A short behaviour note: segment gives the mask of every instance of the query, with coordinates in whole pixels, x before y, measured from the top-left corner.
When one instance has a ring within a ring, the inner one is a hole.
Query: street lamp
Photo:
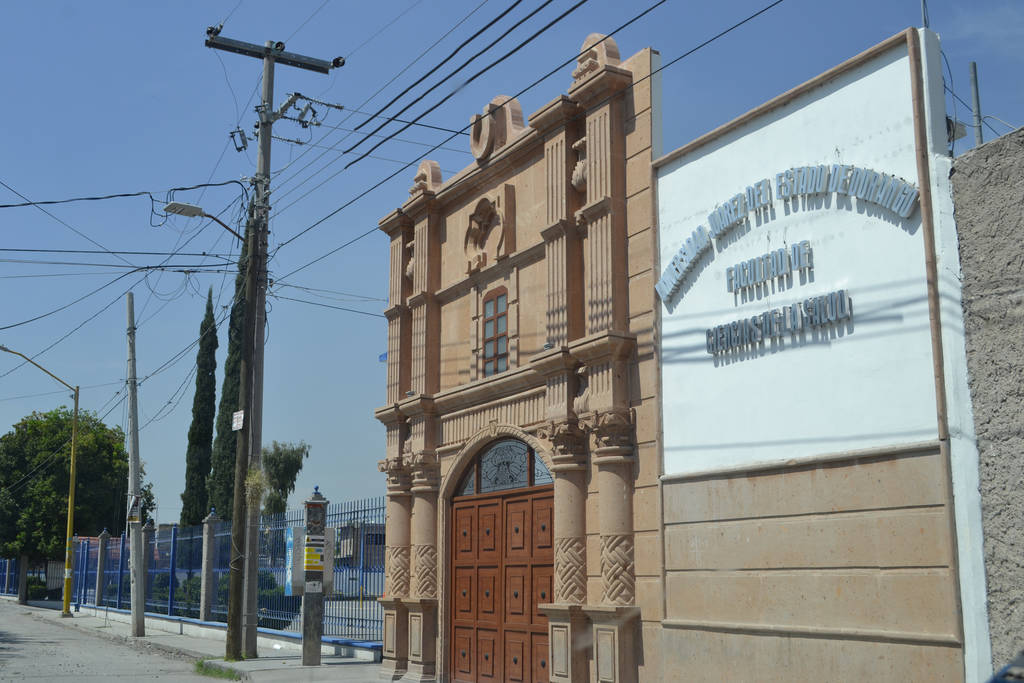
[[[168,213],[190,217],[201,217],[208,218],[216,222],[230,232],[240,240],[244,242],[244,238],[217,217],[207,213],[200,207],[195,205],[178,202],[171,202],[165,205],[165,209]]]
[[[25,355],[1,345],[0,350],[9,353],[19,356],[74,392],[74,407],[72,432],[68,503],[64,579],[62,617],[71,617],[70,606],[70,601],[72,590],[72,546],[74,515],[74,503],[76,480],[76,445],[79,405],[79,387],[70,385]],[[27,567],[20,570],[27,571]]]

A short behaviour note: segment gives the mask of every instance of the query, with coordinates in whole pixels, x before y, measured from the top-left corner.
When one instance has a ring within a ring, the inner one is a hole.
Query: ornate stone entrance
[[[548,681],[548,620],[537,606],[550,602],[553,589],[553,490],[551,474],[524,442],[506,438],[492,444],[483,451],[461,481],[452,502],[451,526],[450,653],[450,680],[462,683],[493,681]]]

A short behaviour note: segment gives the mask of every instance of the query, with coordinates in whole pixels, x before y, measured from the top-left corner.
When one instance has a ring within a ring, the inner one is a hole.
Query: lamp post
[[[64,580],[63,593],[62,617],[71,617],[70,606],[72,575],[72,546],[74,515],[74,503],[76,480],[76,446],[79,406],[79,387],[70,385],[25,355],[1,345],[0,350],[19,356],[74,392],[74,408],[72,430],[67,519]],[[20,571],[27,571],[27,567],[23,567]]]

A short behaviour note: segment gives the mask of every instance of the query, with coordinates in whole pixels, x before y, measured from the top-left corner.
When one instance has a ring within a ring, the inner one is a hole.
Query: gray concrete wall
[[[1018,130],[966,153],[953,162],[952,181],[963,278],[963,302],[970,387],[980,459],[980,477],[989,617],[994,669],[999,670],[1024,644],[1024,206],[1024,130]]]

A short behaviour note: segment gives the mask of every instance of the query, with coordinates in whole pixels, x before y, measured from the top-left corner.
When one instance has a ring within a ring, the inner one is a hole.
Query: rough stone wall
[[[1022,647],[1024,628],[1024,209],[1024,130],[1018,130],[981,146],[953,161],[952,182],[963,279],[963,302],[970,387],[980,459],[980,476],[989,616],[994,669],[999,670]]]

